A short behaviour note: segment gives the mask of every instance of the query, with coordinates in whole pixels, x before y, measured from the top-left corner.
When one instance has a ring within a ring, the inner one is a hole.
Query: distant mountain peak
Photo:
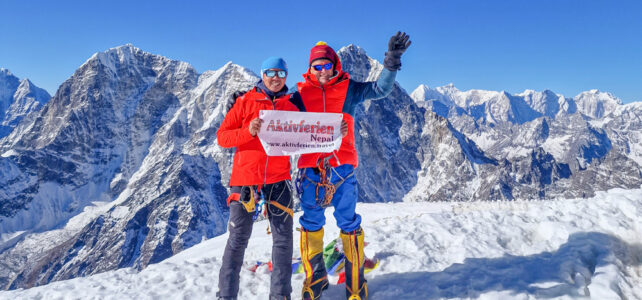
[[[596,89],[591,89],[593,90],[585,91],[574,97],[573,99],[577,104],[579,111],[588,116],[594,118],[601,118],[615,111],[618,107],[622,105],[622,101],[618,98],[610,93],[606,92],[602,92]]]
[[[111,57],[119,58],[121,61],[125,58],[131,57],[132,55],[141,54],[147,54],[152,55],[151,53],[147,53],[138,48],[135,47],[131,44],[127,44],[116,47],[110,48],[107,50],[102,52],[98,52],[91,56],[87,61],[98,60],[102,61],[107,60]]]
[[[358,81],[373,81],[377,80],[379,73],[383,70],[383,65],[378,61],[370,57],[363,48],[352,44],[341,48],[337,52],[337,54],[340,58],[341,63],[344,71],[350,74],[351,78]]]
[[[20,80],[20,85],[25,87],[29,87],[33,85],[33,84],[30,80],[25,78],[25,79]]]
[[[20,84],[17,89],[14,97],[17,101],[25,97],[31,96],[34,100],[42,104],[46,103],[52,96],[45,90],[33,84],[30,80],[25,78],[25,79],[20,80]]]
[[[130,53],[139,52],[143,52],[147,53],[147,52],[144,51],[130,43],[128,43],[122,45],[110,48],[104,52],[108,53],[113,52],[132,52]],[[152,54],[150,53],[148,53],[148,54]]]
[[[7,76],[14,76],[9,70],[4,68],[0,68],[0,75]]]
[[[170,59],[166,57],[141,50],[141,49],[130,44],[125,44],[120,46],[114,47],[102,52],[98,52],[92,55],[78,70],[82,70],[87,64],[101,64],[107,67],[116,73],[118,66],[127,65],[136,65],[150,61],[155,63],[158,62],[162,64],[166,64],[174,61],[182,66],[178,69],[192,68],[189,64],[185,62]]]
[[[341,58],[346,57],[359,57],[366,58],[369,60],[374,60],[370,57],[369,57],[365,50],[365,49],[353,44],[348,44],[350,45],[342,47],[337,51],[337,55]],[[344,69],[346,66],[342,59],[341,64],[342,62]]]
[[[460,107],[465,109],[484,104],[489,104],[503,102],[503,106],[511,106],[518,105],[526,109],[526,105],[538,112],[549,117],[553,117],[559,113],[566,114],[580,113],[594,119],[600,118],[613,112],[622,105],[622,101],[611,93],[599,91],[597,88],[582,92],[573,98],[568,98],[551,90],[547,89],[540,91],[530,89],[526,89],[522,92],[517,94],[512,94],[506,91],[494,91],[475,89],[465,91],[461,91],[454,86],[455,85],[451,83],[446,85],[438,87],[432,89],[427,86],[422,84],[417,87],[411,95],[415,101],[438,100],[447,105],[451,101]]]
[[[216,70],[217,71],[235,71],[240,70],[254,74],[255,74],[253,71],[247,68],[240,65],[236,64],[232,61],[229,61],[223,65],[220,69]]]
[[[439,87],[435,88],[438,90],[448,91],[455,92],[460,92],[460,91],[453,83],[449,83],[449,84]]]
[[[603,92],[597,89],[591,89],[591,90],[580,93],[576,98],[581,98],[579,97],[586,96],[597,97],[597,99],[604,101],[611,101],[621,105],[623,103],[622,102],[619,98],[612,94],[608,92]]]
[[[210,70],[206,71],[199,76],[198,80],[198,84],[196,88],[191,92],[195,95],[199,95],[204,93],[208,89],[216,85],[217,82],[224,82],[226,78],[235,74],[241,78],[243,78],[238,81],[257,82],[259,78],[259,76],[249,69],[242,66],[236,64],[231,61],[229,61],[220,68],[216,70]]]
[[[617,98],[610,93],[608,92],[603,92],[598,89],[592,89],[590,90],[581,92],[578,96],[581,95],[604,95],[609,96],[615,98]]]
[[[338,52],[345,51],[353,51],[360,52],[364,52],[366,51],[362,48],[358,46],[353,44],[350,44],[346,46],[340,48]]]
[[[245,75],[254,77],[259,78],[259,76],[251,70],[240,65],[236,64],[231,61],[229,61],[220,68],[216,70],[210,70],[203,73],[203,78],[199,78],[199,81],[209,78],[214,77],[219,77],[224,74],[238,72]]]
[[[0,71],[0,139],[10,134],[19,123],[30,113],[38,111],[51,97],[47,91],[36,86],[28,79],[20,79],[13,75],[9,70],[2,68]]]

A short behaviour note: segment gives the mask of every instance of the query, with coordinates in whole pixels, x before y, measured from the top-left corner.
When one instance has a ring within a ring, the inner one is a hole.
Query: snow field
[[[366,254],[380,259],[380,266],[367,275],[370,299],[638,299],[642,299],[642,189],[632,190],[613,189],[590,199],[572,199],[548,201],[479,202],[465,203],[396,203],[358,204],[356,211],[362,215],[366,242]],[[51,284],[30,289],[0,292],[1,299],[212,299],[217,291],[218,275],[227,234],[203,242],[164,261],[139,272],[128,268]],[[238,299],[266,299],[269,289],[269,272],[262,266],[255,274],[244,268],[241,272],[241,289]],[[269,261],[271,250],[271,236],[266,234],[266,222],[256,222],[245,257],[248,269],[256,260]],[[333,208],[326,210],[325,243],[339,236],[339,231],[332,216]],[[331,285],[322,299],[345,299],[344,285]],[[294,274],[292,299],[299,299],[304,274]],[[294,249],[298,257],[298,236],[295,232]]]

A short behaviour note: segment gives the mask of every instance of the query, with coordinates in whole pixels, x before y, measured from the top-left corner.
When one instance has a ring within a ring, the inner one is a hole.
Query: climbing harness
[[[293,217],[293,209],[289,208],[292,204],[292,197],[290,197],[288,205],[284,205],[272,199],[280,199],[284,192],[284,188],[288,188],[291,192],[292,189],[289,184],[285,181],[286,186],[281,190],[281,194],[273,198],[272,192],[275,186],[271,186],[267,200],[265,193],[267,189],[260,186],[245,186],[241,188],[243,189],[249,188],[250,197],[240,197],[239,201],[244,207],[247,212],[252,214],[252,222],[256,221],[261,215],[266,218],[269,210],[270,216],[279,217],[286,213],[291,217]],[[271,234],[268,221],[267,229],[267,233]],[[271,209],[271,206],[275,206],[278,210]]]
[[[254,188],[255,190],[255,187],[249,186],[247,187],[243,186],[242,188],[241,186],[241,195],[239,201],[244,207],[247,212],[251,213],[255,212],[256,208],[255,193]],[[250,190],[250,195],[249,199],[246,200],[242,195],[243,195],[243,191],[245,188],[249,188]]]
[[[331,204],[334,194],[347,179],[354,175],[354,171],[344,177],[341,177],[334,167],[331,166],[329,162],[330,156],[323,159],[323,165],[318,167],[314,170],[319,172],[319,183],[306,176],[303,170],[299,172],[299,179],[297,179],[296,185],[299,196],[303,193],[304,186],[303,185],[303,181],[307,179],[311,183],[316,184],[315,196],[315,200],[318,205],[323,208],[327,207]],[[332,184],[332,179],[333,173],[341,179],[334,184]],[[319,198],[319,192],[321,188],[324,192],[323,198]]]

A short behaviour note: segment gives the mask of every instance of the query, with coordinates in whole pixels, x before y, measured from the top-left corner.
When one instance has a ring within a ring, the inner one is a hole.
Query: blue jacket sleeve
[[[359,82],[351,80],[348,89],[344,106],[343,111],[350,114],[354,114],[354,108],[360,103],[367,100],[374,100],[383,98],[389,95],[393,88],[397,71],[391,71],[385,68],[383,68],[377,81],[369,82]]]

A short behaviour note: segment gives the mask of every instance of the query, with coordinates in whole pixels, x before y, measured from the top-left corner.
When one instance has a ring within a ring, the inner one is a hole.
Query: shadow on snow
[[[368,281],[369,299],[392,299],[396,298],[409,299],[470,298],[476,298],[485,293],[495,291],[510,291],[514,294],[529,294],[539,299],[566,296],[575,297],[589,294],[587,287],[596,273],[596,268],[608,265],[617,265],[615,258],[627,266],[640,266],[642,261],[642,244],[630,245],[616,237],[598,232],[579,232],[571,235],[566,243],[555,252],[545,252],[528,256],[517,256],[507,255],[496,258],[468,258],[462,263],[454,264],[439,272],[392,273],[378,276]],[[324,294],[324,299],[332,299],[345,296],[344,284],[331,286]]]

